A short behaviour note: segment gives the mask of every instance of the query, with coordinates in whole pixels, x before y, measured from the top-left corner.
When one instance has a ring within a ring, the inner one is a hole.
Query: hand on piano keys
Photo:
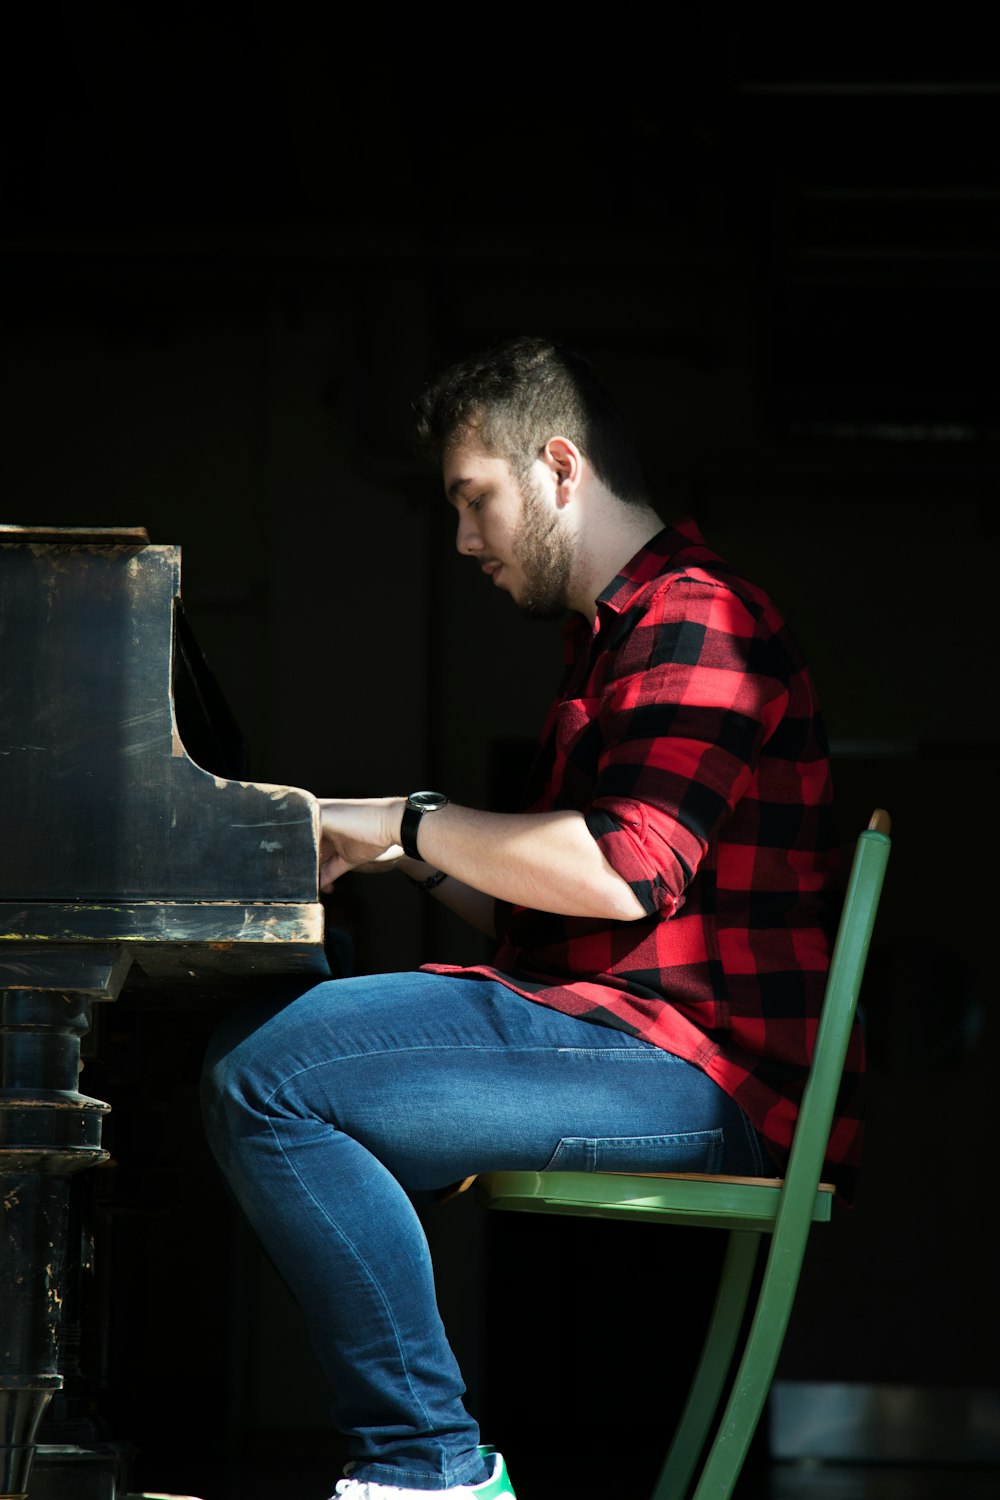
[[[406,797],[383,797],[366,799],[318,798],[321,837],[320,850],[320,889],[329,892],[337,880],[348,871],[389,868],[405,856],[399,841],[399,829]]]

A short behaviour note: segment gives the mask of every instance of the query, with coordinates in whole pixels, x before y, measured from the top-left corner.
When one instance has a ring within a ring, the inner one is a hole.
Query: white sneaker
[[[433,1495],[442,1500],[515,1500],[502,1455],[489,1448],[480,1448],[485,1460],[493,1459],[494,1472],[488,1480],[474,1486],[460,1486],[441,1491],[414,1490],[370,1481],[361,1481],[348,1478],[338,1482],[332,1500],[429,1500]]]

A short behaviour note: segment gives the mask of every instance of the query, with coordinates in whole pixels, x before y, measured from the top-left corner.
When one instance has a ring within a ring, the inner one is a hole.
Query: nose
[[[460,554],[473,556],[483,549],[483,543],[476,520],[475,513],[467,510],[459,513],[456,534],[456,547]]]

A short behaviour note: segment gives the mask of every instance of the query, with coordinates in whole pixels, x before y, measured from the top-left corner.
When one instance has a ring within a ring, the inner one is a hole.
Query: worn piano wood
[[[6,526],[0,528],[0,1237],[0,1497],[28,1495],[39,1422],[62,1381],[58,1358],[60,1312],[74,1270],[66,1251],[70,1177],[105,1158],[100,1136],[107,1104],[77,1091],[81,1041],[90,1026],[92,1004],[115,1001],[126,982],[157,987],[168,999],[272,990],[329,976],[318,890],[318,811],[314,797],[302,790],[239,779],[239,739],[185,621],[180,598],[180,548],[151,544],[142,528],[53,529]],[[83,1477],[73,1496],[90,1494]]]

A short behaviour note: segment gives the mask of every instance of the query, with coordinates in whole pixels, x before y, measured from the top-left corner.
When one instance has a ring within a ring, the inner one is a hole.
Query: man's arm
[[[428,888],[428,894],[439,904],[445,907],[473,927],[493,939],[497,937],[495,915],[496,902],[495,898],[450,876]],[[441,873],[425,862],[411,859],[402,854],[390,867],[405,874],[415,881],[423,881]]]
[[[422,818],[417,840],[422,859],[478,893],[514,904],[569,916],[629,920],[645,916],[645,910],[624,879],[608,863],[580,813],[568,810],[533,814],[495,814],[449,805]],[[320,799],[322,838],[321,884],[326,890],[348,869],[377,860],[397,858],[405,797],[355,800]]]

